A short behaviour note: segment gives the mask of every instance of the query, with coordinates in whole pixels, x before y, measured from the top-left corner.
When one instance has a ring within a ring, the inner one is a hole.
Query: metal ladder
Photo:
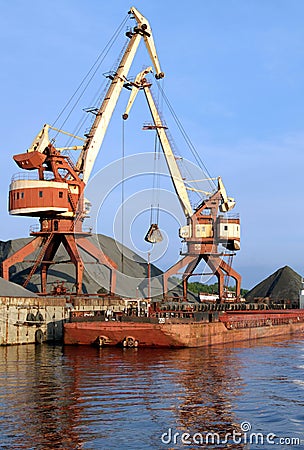
[[[24,283],[23,282],[23,287],[26,288],[32,276],[35,272],[38,267],[42,261],[43,258],[46,250],[53,237],[53,234],[55,233],[50,233],[50,234],[45,241],[35,262],[31,269],[31,270],[26,279]]]

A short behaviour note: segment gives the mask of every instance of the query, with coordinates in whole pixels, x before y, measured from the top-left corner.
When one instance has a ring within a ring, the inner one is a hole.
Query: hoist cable
[[[158,149],[159,141],[157,133],[155,134],[154,149],[154,154],[153,175],[153,179],[152,196],[151,211],[150,220],[150,224],[154,223],[158,223],[157,221],[157,217],[158,215],[156,205],[158,200],[159,188],[159,182],[158,163],[159,157],[158,153]],[[156,220],[154,212],[156,209]]]
[[[78,103],[100,67],[104,60],[107,55],[117,39],[129,16],[127,15],[116,30],[113,35],[97,58],[96,60],[87,73],[74,93],[70,98],[64,107],[61,111],[52,125],[53,126],[55,125],[71,103],[84,84],[86,80],[90,77],[73,105],[70,112],[67,117],[64,121],[60,128],[62,128],[68,119]],[[93,72],[91,76],[89,75]],[[58,136],[56,134],[55,138]]]
[[[122,161],[121,170],[121,181],[122,179],[121,186],[121,242],[122,246],[121,253],[121,272],[124,273],[124,206],[125,194],[124,190],[125,176],[125,165],[124,161],[125,157],[125,120],[122,120],[122,156],[121,163]]]
[[[176,147],[173,139],[170,133],[168,127],[165,131],[165,132],[170,143],[172,151],[175,153],[173,154],[180,156],[181,161],[183,161],[183,158],[182,158],[180,153]],[[178,166],[182,165],[182,169],[180,166],[179,168],[181,172],[186,172],[189,176],[190,174],[190,178],[195,178],[193,174],[189,169],[188,165],[179,163]],[[198,187],[196,191],[195,189],[195,193],[199,198],[199,202],[203,201],[202,200],[202,196],[199,193]],[[159,97],[163,103],[164,97],[161,93],[160,89],[156,92],[158,92],[158,99]],[[208,181],[210,187],[209,190],[213,190],[213,186],[208,179],[205,181]],[[188,193],[189,199],[192,205],[193,204],[194,206],[195,202],[190,198],[189,191]],[[165,121],[162,117],[161,122],[164,126],[165,125]],[[159,110],[158,109],[160,117],[162,115],[161,114]],[[176,159],[178,164],[178,158],[176,158]],[[180,130],[181,134],[183,133]],[[152,91],[151,94],[153,95]],[[161,90],[164,91],[164,89]],[[163,84],[163,79],[162,82]]]
[[[157,83],[158,88],[160,91],[170,112],[178,127],[183,137],[189,148],[200,168],[205,171],[205,172],[211,180],[208,180],[210,184],[214,188],[216,187],[209,172],[207,168],[203,162],[199,154],[195,148],[190,138],[187,134],[184,128],[176,114],[165,93],[160,84],[161,83]]]

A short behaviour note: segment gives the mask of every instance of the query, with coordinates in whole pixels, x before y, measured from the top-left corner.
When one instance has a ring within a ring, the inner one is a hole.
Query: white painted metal
[[[304,309],[304,279],[302,279],[302,287],[299,294],[299,305],[300,309]]]
[[[37,180],[25,179],[24,180],[20,179],[21,180],[13,180],[10,184],[9,190],[12,191],[17,189],[19,189],[17,190],[29,188],[27,189],[36,188],[48,188],[53,187],[51,188],[65,189],[67,190],[69,186],[68,183],[56,181],[41,180]]]
[[[49,138],[48,133],[50,126],[47,124],[45,124],[42,129],[37,135],[34,139],[29,149],[28,148],[28,152],[38,151],[38,152],[42,153],[49,144]]]
[[[233,198],[229,198],[227,195],[226,190],[222,181],[221,177],[218,177],[218,189],[220,192],[222,198],[222,202],[219,208],[221,212],[227,212],[234,208],[235,204],[236,204]]]
[[[132,13],[141,29],[145,31],[143,35],[144,40],[151,60],[156,72],[156,78],[163,78],[164,74],[161,69],[157,55],[156,49],[152,33],[152,30],[149,23],[145,17],[133,6],[130,10],[131,14]]]
[[[105,135],[108,126],[120,94],[123,86],[127,79],[127,76],[141,39],[143,37],[156,72],[156,77],[161,78],[165,75],[161,71],[157,55],[150,25],[146,18],[141,15],[136,8],[131,8],[131,12],[134,16],[138,25],[135,29],[117,70],[103,101],[89,134],[89,136],[84,146],[76,165],[79,170],[83,172],[83,181],[87,183],[91,173]]]
[[[147,85],[143,87],[146,97],[156,129],[159,138],[166,160],[173,184],[186,217],[190,217],[193,215],[193,211],[183,179],[179,168],[177,164],[175,156],[171,148],[171,146],[166,133],[166,130],[163,125],[156,106],[149,87]]]
[[[166,133],[166,128],[163,124],[150,90],[150,84],[147,83],[144,77],[148,73],[153,69],[149,67],[138,74],[134,82],[134,83],[127,107],[123,116],[126,119],[133,104],[140,86],[144,91],[153,120],[162,148],[172,180],[176,192],[186,217],[191,217],[193,213],[192,207],[188,195],[180,170],[177,164],[175,156],[171,148],[171,146]]]

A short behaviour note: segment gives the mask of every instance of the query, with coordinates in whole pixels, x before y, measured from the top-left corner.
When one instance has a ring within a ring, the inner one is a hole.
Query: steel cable
[[[96,60],[87,73],[74,93],[70,98],[55,120],[52,125],[53,126],[55,125],[71,103],[84,84],[88,77],[92,74],[79,95],[66,118],[63,122],[60,128],[63,128],[68,119],[75,108],[89,85],[112,47],[117,39],[122,29],[125,25],[129,16],[127,15],[118,27],[111,38],[97,58]],[[58,133],[57,132],[54,139],[57,137]]]

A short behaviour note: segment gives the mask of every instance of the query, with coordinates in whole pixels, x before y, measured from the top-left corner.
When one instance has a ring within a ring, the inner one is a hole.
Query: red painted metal
[[[107,256],[103,254],[101,250],[96,248],[86,239],[91,234],[82,231],[82,224],[86,215],[84,205],[83,195],[85,184],[79,176],[79,172],[70,159],[62,154],[49,144],[43,153],[36,151],[15,155],[14,159],[21,168],[29,170],[38,169],[38,179],[36,180],[22,178],[12,181],[9,194],[9,210],[12,214],[39,217],[40,225],[40,231],[30,233],[35,239],[2,262],[2,278],[9,280],[9,270],[12,265],[22,261],[30,254],[39,249],[38,256],[25,281],[24,286],[28,284],[36,270],[40,265],[41,279],[41,294],[47,294],[47,276],[50,265],[54,263],[54,258],[60,245],[62,243],[75,267],[75,286],[76,294],[82,294],[82,281],[84,267],[77,246],[78,245],[95,258],[96,261],[107,266],[111,272],[109,292],[115,289],[117,265]]]
[[[220,321],[225,324],[226,328],[231,329],[235,328],[262,327],[267,326],[278,325],[295,324],[304,322],[304,310],[277,310],[257,311],[253,310],[253,311],[240,312],[238,311],[230,312],[226,312],[220,317]]]
[[[102,337],[101,344],[112,346],[122,345],[127,337],[132,337],[133,342],[137,341],[139,347],[197,347],[234,342],[246,341],[269,337],[286,336],[297,333],[304,334],[304,312],[300,310],[287,310],[279,312],[273,311],[253,312],[223,313],[218,321],[206,323],[189,319],[165,319],[160,323],[130,321],[119,321],[89,320],[64,323],[64,344],[89,345],[98,344],[98,338]],[[230,328],[227,324],[233,320],[236,325],[239,321],[243,326]],[[260,319],[260,324],[253,322]]]
[[[164,292],[168,293],[168,281],[171,276],[177,273],[186,266],[183,277],[183,296],[185,301],[187,298],[187,282],[190,276],[195,275],[194,272],[199,263],[203,260],[207,263],[218,280],[219,292],[219,297],[222,302],[225,298],[224,285],[225,274],[234,279],[236,284],[236,297],[240,298],[241,276],[235,270],[222,259],[222,254],[219,253],[218,244],[223,243],[228,250],[234,250],[235,241],[239,242],[240,238],[229,237],[226,241],[222,239],[217,239],[217,230],[221,222],[240,224],[239,219],[233,218],[226,218],[217,215],[222,194],[218,191],[206,200],[198,207],[190,218],[188,223],[194,231],[197,224],[211,225],[213,231],[212,236],[208,237],[185,238],[187,245],[187,249],[182,259],[180,260],[164,273]]]
[[[23,169],[29,170],[36,169],[42,166],[42,165],[46,159],[46,155],[42,153],[38,152],[27,152],[29,153],[24,153],[12,156],[14,160],[20,168]]]

